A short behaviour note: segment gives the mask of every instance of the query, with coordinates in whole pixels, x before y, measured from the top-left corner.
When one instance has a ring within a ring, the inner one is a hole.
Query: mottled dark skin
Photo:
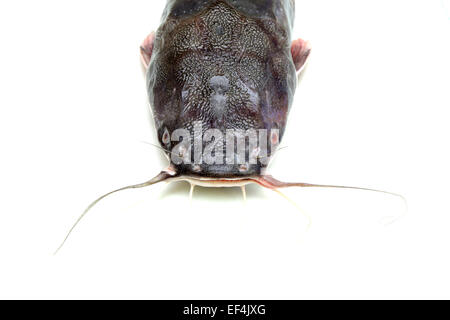
[[[281,142],[296,86],[296,67],[291,52],[291,32],[294,14],[294,5],[292,0],[275,0],[241,1],[225,0],[193,1],[169,0],[163,15],[162,24],[158,30],[149,50],[147,77],[147,88],[160,144],[167,150],[171,150],[176,143],[167,142],[164,135],[180,128],[185,128],[192,132],[194,123],[200,121],[204,129],[215,128],[225,131],[227,129],[279,129],[279,138]],[[247,170],[239,170],[239,165],[202,165],[194,170],[194,165],[185,164],[173,166],[179,174],[212,177],[236,177],[261,175],[265,165],[259,163],[249,166]]]

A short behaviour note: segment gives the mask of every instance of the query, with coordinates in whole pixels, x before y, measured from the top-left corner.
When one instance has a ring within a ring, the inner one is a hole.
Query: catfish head
[[[249,15],[248,11],[237,9],[224,1],[210,1],[210,5],[182,17],[174,6],[166,11],[161,27],[147,38],[141,47],[142,60],[147,71],[147,89],[160,145],[170,157],[172,170],[179,175],[206,178],[204,179],[239,178],[262,175],[277,146],[282,139],[297,83],[297,71],[302,68],[311,50],[307,42],[299,39],[291,45],[289,13],[285,7],[278,8],[278,15]],[[282,1],[268,1],[279,5]]]

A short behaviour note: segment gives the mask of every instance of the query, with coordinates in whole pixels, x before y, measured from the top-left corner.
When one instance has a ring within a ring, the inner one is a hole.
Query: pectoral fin
[[[302,39],[298,39],[294,41],[293,40],[291,47],[291,52],[295,67],[298,72],[301,72],[306,64],[307,61],[311,51],[311,46],[309,42]]]
[[[143,42],[140,48],[141,55],[141,59],[145,69],[147,69],[150,63],[151,58],[155,39],[156,34],[155,33],[155,32],[150,33]]]

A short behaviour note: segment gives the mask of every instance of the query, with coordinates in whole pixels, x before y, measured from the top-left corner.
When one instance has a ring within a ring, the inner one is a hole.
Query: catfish
[[[83,213],[72,227],[58,250],[62,247],[74,229],[91,208],[106,197],[120,191],[147,187],[161,182],[188,181],[191,185],[191,198],[195,186],[212,187],[241,187],[245,198],[245,185],[254,184],[279,192],[280,188],[295,187],[347,188],[388,193],[396,196],[400,195],[378,190],[354,187],[282,182],[267,174],[267,166],[283,138],[299,75],[304,69],[311,52],[311,43],[302,39],[292,40],[295,11],[295,0],[168,0],[158,30],[149,34],[140,47],[141,60],[146,72],[146,85],[159,145],[170,161],[170,165],[152,179],[144,183],[125,187],[111,192],[94,201]]]

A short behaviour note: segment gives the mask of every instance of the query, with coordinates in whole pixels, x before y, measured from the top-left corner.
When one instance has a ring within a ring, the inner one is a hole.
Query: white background
[[[306,216],[279,195],[251,186],[247,204],[243,204],[240,189],[197,189],[192,205],[188,204],[188,184],[163,185],[117,194],[98,205],[80,225],[58,256],[52,255],[67,230],[92,199],[115,188],[148,180],[167,165],[159,151],[141,141],[156,142],[147,104],[145,83],[137,48],[148,33],[158,27],[165,1],[5,1],[0,4],[0,123],[1,136],[0,267],[0,298],[44,298],[231,299],[400,298],[449,298],[450,238],[449,170],[450,2],[438,0],[340,1],[297,1],[296,36],[311,40],[314,52],[297,93],[283,145],[288,147],[279,152],[271,167],[271,174],[283,180],[373,187],[401,193],[408,199],[409,211],[405,216],[402,200],[382,194],[347,190],[293,189],[285,191],[313,221],[308,231]],[[386,227],[379,220],[392,215],[401,217]]]

